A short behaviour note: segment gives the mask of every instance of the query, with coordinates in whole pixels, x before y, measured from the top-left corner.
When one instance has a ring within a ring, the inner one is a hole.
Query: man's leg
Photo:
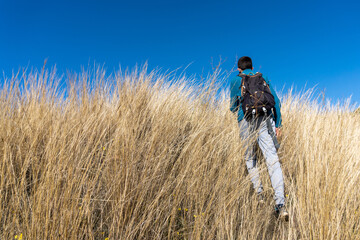
[[[245,120],[243,120],[239,123],[240,131],[240,136],[245,145],[246,150],[245,153],[245,157],[247,169],[250,177],[253,184],[254,190],[258,193],[262,193],[263,189],[260,179],[259,173],[256,164],[257,161],[254,149],[255,143],[254,141],[250,141],[253,136],[251,135],[252,131],[251,132],[249,123]]]
[[[284,185],[283,174],[281,168],[278,156],[275,148],[274,143],[272,138],[268,132],[268,129],[265,121],[260,126],[259,136],[258,140],[259,146],[264,156],[270,177],[272,186],[274,190],[275,194],[274,198],[277,205],[285,203],[284,192]],[[273,130],[275,133],[275,125],[273,120],[271,119]]]

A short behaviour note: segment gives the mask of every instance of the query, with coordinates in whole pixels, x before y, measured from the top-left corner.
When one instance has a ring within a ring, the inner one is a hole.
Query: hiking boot
[[[282,220],[287,221],[289,220],[289,214],[286,209],[284,205],[283,204],[279,204],[275,206],[275,212],[277,217]]]

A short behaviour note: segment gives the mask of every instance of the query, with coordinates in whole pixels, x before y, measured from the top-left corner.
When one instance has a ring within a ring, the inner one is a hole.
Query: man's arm
[[[230,110],[234,113],[238,111],[240,106],[240,102],[239,99],[238,94],[240,87],[240,83],[237,79],[237,77],[233,77],[230,84]]]

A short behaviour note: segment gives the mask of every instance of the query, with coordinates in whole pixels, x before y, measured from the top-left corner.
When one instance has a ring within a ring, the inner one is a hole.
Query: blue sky
[[[12,71],[26,66],[40,68],[47,57],[49,67],[56,64],[60,74],[68,70],[80,72],[81,67],[95,62],[104,65],[109,72],[122,68],[143,64],[148,61],[150,69],[159,67],[165,70],[171,70],[191,64],[186,71],[188,75],[211,71],[211,61],[217,62],[220,58],[225,61],[221,67],[225,70],[230,70],[235,64],[238,57],[245,55],[252,57],[255,69],[267,74],[277,90],[294,86],[299,89],[317,86],[319,92],[325,90],[326,97],[334,100],[348,98],[351,94],[353,102],[360,102],[360,1],[233,1],[225,0],[219,1],[185,0],[179,1],[161,0],[145,1],[141,0],[123,1],[94,0],[78,1],[0,0],[0,70],[9,76]]]

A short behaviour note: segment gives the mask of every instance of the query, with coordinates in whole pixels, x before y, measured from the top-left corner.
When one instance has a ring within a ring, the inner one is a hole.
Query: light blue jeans
[[[252,127],[245,119],[239,122],[240,132],[241,139],[244,141],[246,149],[245,155],[246,165],[254,188],[257,193],[261,193],[263,191],[263,187],[260,179],[259,172],[257,166],[257,158],[255,150],[255,142],[251,141],[253,134],[257,134],[255,137],[262,152],[264,156],[269,174],[270,175],[271,183],[275,193],[274,198],[276,204],[284,204],[285,200],[284,195],[284,184],[283,175],[281,167],[275,146],[273,140],[268,131],[266,121],[262,121],[257,130],[256,131],[252,130]],[[270,120],[275,133],[275,124],[272,118]]]

